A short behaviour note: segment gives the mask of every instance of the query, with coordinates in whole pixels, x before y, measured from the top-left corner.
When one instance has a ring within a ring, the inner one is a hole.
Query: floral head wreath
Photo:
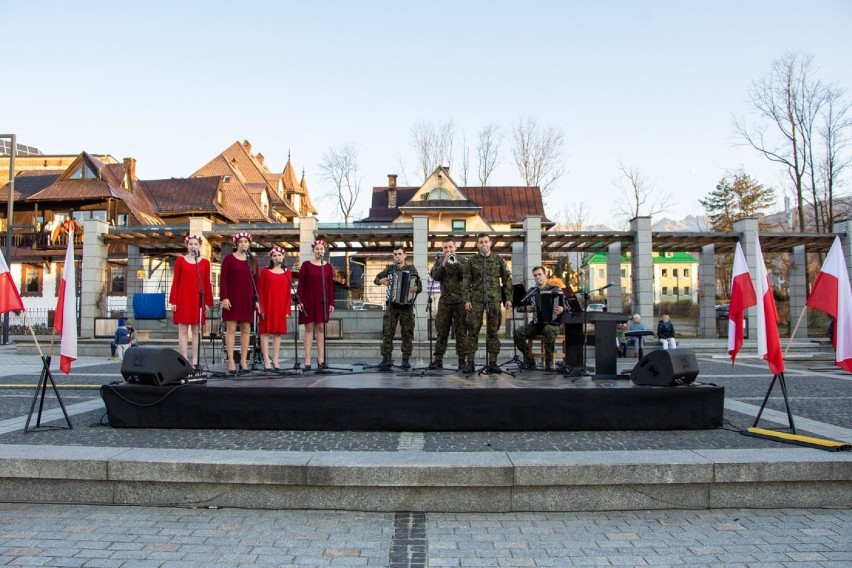
[[[318,245],[322,245],[326,249],[328,245],[326,241],[322,240],[316,240],[311,243],[311,248],[313,248],[317,246]]]
[[[270,249],[269,256],[271,256],[276,253],[279,253],[285,256],[286,256],[286,254],[285,250],[281,247],[277,245],[275,245]]]
[[[252,242],[252,235],[248,232],[242,231],[244,232],[239,232],[234,235],[233,238],[233,242],[237,242],[240,238],[245,238],[250,242]]]
[[[204,242],[203,241],[202,237],[199,235],[193,234],[189,234],[185,236],[184,241],[187,245],[190,240],[195,239],[200,243]]]

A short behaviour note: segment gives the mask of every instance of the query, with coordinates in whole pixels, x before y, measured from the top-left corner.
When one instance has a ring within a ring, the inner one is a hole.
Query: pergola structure
[[[763,253],[792,253],[794,272],[790,277],[791,311],[804,306],[807,285],[805,271],[806,253],[826,253],[836,237],[841,237],[848,256],[852,251],[852,222],[841,223],[835,233],[759,233],[755,219],[738,220],[732,233],[651,231],[650,217],[633,219],[629,231],[542,231],[540,217],[526,219],[522,229],[490,233],[494,252],[511,256],[516,282],[531,283],[530,269],[551,254],[606,252],[608,269],[614,273],[619,270],[622,252],[630,251],[632,266],[632,303],[634,311],[650,318],[653,314],[652,251],[697,251],[699,257],[701,334],[715,334],[715,253],[731,253],[738,242],[743,246],[749,266],[754,266],[758,236]],[[380,223],[318,224],[316,218],[302,218],[298,224],[213,224],[207,219],[191,219],[189,224],[134,227],[112,227],[97,221],[87,221],[84,246],[84,270],[87,245],[91,253],[100,254],[102,265],[92,261],[90,268],[106,268],[106,246],[120,244],[127,246],[128,278],[128,306],[133,293],[143,291],[142,283],[135,274],[142,266],[142,257],[165,259],[178,256],[185,250],[183,238],[188,233],[203,234],[207,242],[202,253],[215,262],[232,250],[232,235],[242,231],[252,232],[254,249],[261,255],[274,244],[303,259],[310,255],[310,242],[316,239],[328,241],[330,252],[364,256],[390,256],[395,242],[404,244],[420,274],[427,274],[434,254],[441,250],[441,241],[448,235],[455,237],[460,255],[476,253],[476,233],[437,233],[428,231],[428,217],[414,217],[412,223]],[[617,284],[607,291],[610,305],[621,305],[622,289]],[[83,315],[99,316],[92,307]],[[95,298],[99,291],[89,290]],[[84,305],[86,282],[84,278]]]

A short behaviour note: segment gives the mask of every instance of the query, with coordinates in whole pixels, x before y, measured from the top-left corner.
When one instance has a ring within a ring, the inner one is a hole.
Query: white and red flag
[[[815,281],[806,305],[824,312],[834,318],[834,330],[832,341],[836,351],[836,365],[852,373],[852,293],[847,266],[839,237],[836,237],[832,246]]]
[[[775,302],[759,240],[757,238],[756,245],[757,264],[756,269],[756,291],[757,333],[758,355],[768,362],[770,371],[775,375],[781,374],[785,368],[778,327],[778,316]]]
[[[730,298],[729,315],[728,352],[731,358],[733,366],[737,354],[742,347],[744,336],[745,309],[756,304],[756,297],[754,288],[741,245],[737,243],[735,251],[732,275]]]
[[[25,309],[17,287],[12,277],[4,256],[0,250],[0,313],[5,313],[11,311],[21,311]]]
[[[75,277],[76,273],[74,261],[74,235],[72,229],[68,235],[68,244],[57,303],[54,325],[55,331],[61,335],[60,354],[60,361],[59,368],[64,374],[69,374],[71,369],[71,363],[77,359],[77,329],[76,286]]]

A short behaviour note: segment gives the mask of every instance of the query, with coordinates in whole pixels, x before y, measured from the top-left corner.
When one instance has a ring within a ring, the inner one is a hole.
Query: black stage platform
[[[588,376],[574,380],[558,374],[531,371],[510,375],[473,375],[468,377],[451,371],[375,372],[355,370],[359,372],[326,374],[308,372],[290,377],[254,373],[236,378],[211,379],[205,384],[154,386],[128,383],[105,385],[101,390],[111,426],[123,428],[257,429],[274,430],[313,430],[438,431],[630,430],[708,429],[722,426],[724,391],[723,387],[696,384],[676,387],[637,386],[625,379],[593,380]]]

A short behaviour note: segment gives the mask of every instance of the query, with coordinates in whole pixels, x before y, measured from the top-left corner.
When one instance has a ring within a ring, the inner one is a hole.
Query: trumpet
[[[446,262],[451,265],[456,263],[457,261],[456,257],[454,254],[450,254],[447,258]],[[442,261],[443,255],[444,257],[443,253],[437,253],[436,256],[436,261]]]

